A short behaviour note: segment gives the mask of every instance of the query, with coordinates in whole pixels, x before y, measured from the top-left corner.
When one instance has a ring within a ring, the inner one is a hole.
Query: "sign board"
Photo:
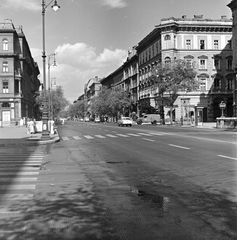
[[[219,105],[220,108],[226,108],[226,103],[225,103],[222,101]]]

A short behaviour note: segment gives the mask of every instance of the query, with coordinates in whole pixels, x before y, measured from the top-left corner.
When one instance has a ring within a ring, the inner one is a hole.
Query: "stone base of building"
[[[220,129],[237,129],[237,117],[218,117],[220,118],[216,118],[216,127]]]

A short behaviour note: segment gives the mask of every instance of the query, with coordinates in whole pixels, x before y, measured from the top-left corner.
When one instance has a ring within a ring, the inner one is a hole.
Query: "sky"
[[[102,78],[107,76],[118,68],[126,61],[128,50],[135,46],[159,24],[162,18],[173,17],[181,17],[186,14],[189,19],[196,15],[203,15],[204,18],[215,19],[220,19],[224,14],[228,18],[232,17],[231,11],[227,6],[232,0],[56,0],[60,7],[59,11],[55,12],[51,9],[54,1],[50,4],[50,0],[45,0],[47,6],[45,14],[45,25],[46,29],[45,33],[46,55],[56,53],[56,67],[50,66],[50,76],[51,80],[63,89],[65,98],[71,103],[84,93],[84,85],[92,78],[96,76]],[[0,0],[0,24],[6,19],[11,19],[15,27],[22,26],[26,38],[32,53],[34,60],[38,63],[41,74],[39,78],[43,84],[42,59],[42,0]],[[48,64],[48,57],[46,63],[46,71]],[[51,59],[50,64],[54,61]],[[46,81],[48,84],[48,77]]]

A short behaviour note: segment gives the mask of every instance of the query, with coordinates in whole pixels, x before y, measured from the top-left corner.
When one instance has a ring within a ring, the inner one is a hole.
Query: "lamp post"
[[[56,63],[55,55],[56,55],[55,53],[53,54],[48,55],[48,88],[49,98],[48,96],[49,102],[49,118],[53,117],[51,115],[52,109],[51,104],[52,106],[51,99],[51,92],[52,86],[50,82],[51,82],[50,79],[50,68],[53,64],[53,66],[57,66]],[[53,61],[52,63],[50,62],[51,58],[52,57],[53,57]]]
[[[53,0],[50,1],[49,4],[46,5],[46,1],[44,0],[42,0],[42,34],[43,50],[42,54],[43,66],[43,83],[44,87],[43,92],[43,111],[42,116],[43,124],[42,135],[42,139],[46,140],[49,139],[48,122],[48,113],[46,103],[47,103],[46,96],[46,61],[45,42],[45,12],[47,8],[53,1]],[[54,4],[53,4],[52,8],[54,11],[58,11],[60,7],[57,3],[57,2],[58,1],[54,0]]]

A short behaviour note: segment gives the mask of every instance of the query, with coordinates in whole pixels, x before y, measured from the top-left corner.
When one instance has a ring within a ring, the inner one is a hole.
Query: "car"
[[[118,126],[130,126],[131,128],[132,124],[132,119],[128,117],[120,117],[122,118],[118,120]]]
[[[88,122],[90,121],[89,117],[85,117],[85,120],[83,121]]]
[[[99,123],[100,122],[100,118],[98,117],[96,117],[94,121],[95,123]]]

